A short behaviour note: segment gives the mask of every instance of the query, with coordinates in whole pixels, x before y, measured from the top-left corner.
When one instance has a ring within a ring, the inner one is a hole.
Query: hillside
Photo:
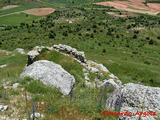
[[[158,17],[143,16],[126,18],[117,18],[107,14],[106,12],[111,10],[103,9],[105,10],[71,9],[66,9],[57,11],[51,15],[39,21],[35,21],[31,24],[27,24],[23,23],[19,26],[9,26],[1,30],[0,35],[1,33],[0,44],[1,48],[6,49],[12,50],[16,48],[21,47],[26,49],[30,49],[37,45],[51,45],[59,43],[62,43],[70,45],[86,52],[89,59],[97,60],[97,61],[107,66],[114,73],[125,83],[130,81],[135,82],[140,82],[151,85],[155,86],[159,86],[159,57],[159,28],[160,22]],[[73,22],[68,24],[67,20]],[[10,32],[10,36],[6,35]]]
[[[158,114],[155,116],[141,116],[137,118],[129,117],[129,120],[141,119],[148,120],[159,120],[160,105],[158,100],[160,99],[160,50],[160,18],[159,14],[145,14],[147,10],[142,13],[121,10],[111,6],[97,5],[92,3],[106,2],[110,0],[39,0],[35,1],[17,0],[0,0],[0,89],[0,120],[28,119],[34,119],[34,113],[37,113],[38,119],[43,120],[103,120],[128,119],[123,116],[111,115],[105,116],[105,111],[122,112],[129,110],[133,111],[138,110],[147,112],[152,110]],[[146,5],[153,5],[156,1],[150,0],[143,4],[143,8]],[[133,7],[127,9],[140,10]],[[74,83],[70,83],[70,79],[74,79]],[[129,1],[117,1],[121,3]],[[159,8],[159,4],[155,9]],[[71,84],[71,88],[67,87]]]

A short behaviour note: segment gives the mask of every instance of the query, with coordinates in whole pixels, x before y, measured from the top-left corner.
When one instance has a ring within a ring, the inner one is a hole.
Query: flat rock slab
[[[27,76],[33,78],[33,79],[42,81],[45,85],[58,88],[62,94],[63,93],[64,95],[68,95],[69,94],[71,90],[73,85],[74,85],[75,81],[74,77],[69,73],[66,71],[59,65],[53,62],[45,60],[40,60],[38,61],[37,61],[30,65],[25,68],[23,73],[19,76],[22,78],[27,77]]]

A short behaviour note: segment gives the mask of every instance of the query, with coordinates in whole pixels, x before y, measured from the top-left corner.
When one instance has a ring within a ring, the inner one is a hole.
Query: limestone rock
[[[0,65],[0,68],[4,68],[7,67],[7,64],[3,64],[5,65]]]
[[[118,84],[112,79],[108,79],[110,80],[104,80],[102,84],[100,85],[103,86],[107,83],[110,84],[116,89],[120,88],[119,84]]]
[[[109,73],[109,71],[104,65],[96,63],[96,62],[89,60],[87,61],[88,69],[91,70],[93,72],[102,72]]]
[[[66,71],[59,65],[53,62],[45,60],[40,60],[38,61],[37,61],[30,65],[25,68],[24,71],[20,76],[21,78],[28,77],[26,76],[33,78],[33,79],[42,81],[45,85],[55,87],[59,89],[60,89],[60,90],[64,95],[68,95],[70,93],[71,89],[75,82],[75,80],[73,76],[71,75]]]
[[[0,105],[0,113],[2,111],[6,111],[8,108],[8,106],[6,105]]]
[[[40,46],[38,46],[34,47],[35,48],[31,51],[29,51],[27,55],[28,55],[28,61],[27,66],[32,64],[36,58],[40,53],[43,48],[46,48],[44,46],[38,47]]]
[[[25,54],[25,53],[24,49],[20,48],[16,48],[15,50],[19,53],[21,54]]]
[[[60,45],[54,45],[53,48],[59,51],[64,52],[68,54],[71,54],[72,55],[81,62],[84,63],[86,63],[86,60],[85,55],[83,51],[78,51],[74,48],[71,47],[67,45],[58,44]]]
[[[39,113],[35,113],[33,114],[35,115],[31,114],[30,118],[33,119],[33,117],[38,118],[44,118],[44,115]]]
[[[120,111],[122,112],[126,112],[124,111],[128,109],[132,112],[133,110],[134,112],[138,110],[141,111],[145,111],[147,112],[152,111],[158,113],[160,113],[160,88],[156,87],[153,87],[136,84],[132,83],[129,83],[124,85],[119,88],[115,89],[114,91],[109,97],[106,102],[106,107],[111,108],[109,109],[115,110],[116,106],[120,106]],[[137,118],[137,116],[133,116],[132,117],[128,117],[126,118],[122,117],[120,118],[131,120],[136,120]],[[143,120],[148,120],[146,119],[154,120],[154,117],[152,116],[146,116],[148,117],[143,117]],[[118,101],[120,101],[122,102],[118,102],[118,105],[117,102]]]
[[[13,88],[17,88],[19,85],[19,83],[14,83],[13,86]]]

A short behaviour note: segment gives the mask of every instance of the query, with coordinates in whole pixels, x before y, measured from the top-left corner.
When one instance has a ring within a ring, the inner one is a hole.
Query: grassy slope
[[[13,13],[23,11],[29,9],[35,8],[46,7],[52,7],[49,5],[44,3],[38,2],[28,2],[21,0],[23,1],[17,0],[13,1],[11,1],[11,3],[0,2],[1,4],[1,6],[12,5],[12,4],[15,5],[19,5],[18,7],[10,9],[4,10],[0,10],[0,20],[0,25],[17,25],[23,22],[27,22],[30,23],[32,21],[38,19],[36,18],[40,18],[40,17],[29,15],[28,16],[29,17],[25,17],[27,16],[25,13],[17,14],[11,14]],[[8,15],[6,16],[1,17],[3,15]],[[10,14],[12,15],[9,15]]]
[[[42,0],[40,1],[45,2],[57,7],[57,6],[60,7],[66,7],[77,6],[81,6],[91,4],[96,2],[107,1],[113,1],[111,0]]]
[[[67,44],[77,48],[86,52],[88,58],[94,60],[107,66],[111,72],[117,75],[121,79],[123,83],[132,82],[155,86],[159,86],[160,79],[160,75],[159,73],[160,69],[159,65],[160,61],[159,48],[160,42],[159,38],[160,34],[159,25],[159,21],[158,17],[143,16],[136,18],[129,18],[131,19],[123,18],[116,18],[106,14],[106,10],[89,10],[83,11],[76,9],[63,9],[65,10],[58,11],[54,13],[47,18],[28,26],[29,25],[19,27],[15,29],[13,27],[11,30],[1,31],[0,46],[5,49],[13,49],[19,47],[30,49],[37,45],[51,45],[59,43]],[[67,18],[73,21],[76,21],[72,24],[66,23]],[[134,30],[134,28],[143,28],[140,30]]]
[[[28,23],[32,23],[32,21],[38,19],[42,17],[32,15],[28,15],[24,13],[20,13],[18,14],[14,14],[7,16],[3,16],[5,17],[0,18],[0,25],[19,25],[21,23],[27,22]]]
[[[3,15],[4,15],[16,12],[20,11],[24,11],[25,10],[34,8],[36,6],[29,6],[25,5],[27,6],[21,6],[14,8],[5,10],[1,10],[0,12],[0,16]]]
[[[1,82],[0,89],[0,102],[3,104],[9,104],[10,108],[7,112],[3,112],[2,116],[3,115],[8,115],[8,112],[12,113],[13,107],[17,111],[20,118],[27,118],[27,110],[32,111],[32,102],[33,100],[37,108],[36,111],[45,114],[45,119],[50,120],[54,118],[58,120],[70,119],[79,120],[79,118],[84,119],[101,119],[103,114],[102,113],[104,108],[103,107],[105,100],[108,95],[108,93],[112,91],[112,89],[110,86],[104,93],[104,88],[99,89],[95,89],[87,88],[84,84],[84,77],[82,71],[82,66],[78,63],[72,58],[68,56],[65,56],[55,51],[49,52],[45,51],[36,59],[38,60],[43,59],[47,59],[55,62],[63,66],[63,68],[73,75],[75,75],[76,83],[75,87],[73,91],[74,95],[71,101],[69,96],[64,96],[54,88],[47,87],[38,81],[34,81],[30,78],[26,78],[23,80],[19,79],[19,75],[22,71],[24,67],[26,62],[27,56],[22,55],[15,53],[11,53],[10,55],[6,55],[0,52],[1,57],[0,60],[0,65],[4,64],[8,64],[7,68],[0,69]],[[10,89],[3,89],[2,84],[8,81],[10,82],[8,86],[12,86],[13,83],[18,82],[22,85],[16,89],[8,88]],[[118,118],[115,115],[114,117],[111,116],[104,119],[106,120]],[[27,98],[28,100],[26,105],[26,103],[24,94],[26,92],[28,97]],[[12,116],[17,118],[16,114],[13,112]],[[99,102],[102,97],[102,103]],[[13,103],[15,102],[19,103],[16,105]],[[22,91],[22,87],[26,90]],[[6,94],[4,97],[4,93]]]

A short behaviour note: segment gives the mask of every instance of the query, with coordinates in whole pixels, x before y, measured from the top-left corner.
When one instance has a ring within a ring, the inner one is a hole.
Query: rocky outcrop
[[[34,49],[30,51],[29,51],[27,55],[28,55],[28,61],[27,66],[31,65],[35,60],[37,56],[41,53],[42,49],[46,47],[43,46],[39,47],[40,46],[36,46],[35,48],[34,46]]]
[[[52,47],[37,46],[36,47],[35,46],[33,50],[29,51],[27,55],[28,55],[28,61],[27,66],[32,64],[35,60],[37,56],[39,56],[42,50],[42,49],[46,48],[44,49],[50,50],[50,51],[55,49],[55,50],[68,54],[73,55],[76,59],[77,60],[83,63],[86,63],[86,60],[85,55],[83,51],[77,51],[76,49],[66,45],[58,44],[60,45],[55,45]]]
[[[39,60],[41,61],[37,61],[30,65],[25,68],[24,71],[20,76],[21,78],[28,77],[26,76],[33,78],[33,79],[42,81],[45,85],[58,88],[59,90],[60,88],[61,93],[65,94],[63,95],[68,95],[70,93],[71,89],[75,82],[75,81],[74,77],[67,72],[59,65],[53,62],[45,60]]]
[[[71,47],[67,45],[58,44],[60,45],[54,45],[53,48],[61,52],[62,52],[73,55],[76,59],[83,63],[86,63],[86,60],[85,55],[83,51],[78,51],[74,48]]]
[[[0,105],[0,113],[2,111],[6,111],[8,108],[8,106],[6,105]]]
[[[15,51],[17,51],[19,53],[24,55],[25,53],[24,49],[20,48],[16,48]]]
[[[115,90],[110,96],[107,100],[106,108],[107,107],[108,107],[115,110],[117,105],[119,107],[121,112],[125,112],[128,108],[128,111],[135,113],[137,111],[141,111],[145,112],[153,111],[157,113],[159,113],[160,111],[160,88],[156,87],[145,86],[137,84],[131,83],[127,83],[129,84],[126,84],[120,88],[116,89]],[[125,118],[125,116],[121,116],[121,118],[125,119],[133,120],[137,119],[137,116],[127,117]],[[146,117],[142,119],[146,120]],[[151,117],[150,119],[152,119]]]
[[[7,64],[3,64],[5,65],[0,65],[0,68],[4,68],[7,67]]]
[[[101,64],[99,64],[93,61],[89,60],[87,61],[88,69],[92,71],[92,72],[99,73],[97,72],[102,72],[109,73],[109,71],[106,67]]]
[[[100,87],[105,85],[106,84],[110,84],[111,85],[116,89],[120,88],[122,84],[123,83],[118,84],[112,79],[108,79],[110,80],[104,80],[102,84],[101,83]]]
[[[44,115],[39,113],[35,113],[33,114],[35,115],[31,114],[30,118],[33,119],[40,118],[44,118]]]

